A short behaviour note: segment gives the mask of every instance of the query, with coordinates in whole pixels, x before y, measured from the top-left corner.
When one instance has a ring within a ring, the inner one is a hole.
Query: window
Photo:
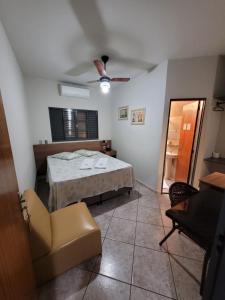
[[[94,139],[98,139],[98,111],[86,110],[81,110],[61,108],[57,108],[49,107],[50,124],[51,126],[52,140],[53,142],[58,141],[65,141]]]

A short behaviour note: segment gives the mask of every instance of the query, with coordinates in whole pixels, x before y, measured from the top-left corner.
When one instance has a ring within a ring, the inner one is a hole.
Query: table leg
[[[173,227],[165,237],[160,241],[159,245],[162,246],[163,243],[168,239],[171,234],[172,236],[172,234],[175,230],[179,228],[179,226],[175,225]]]

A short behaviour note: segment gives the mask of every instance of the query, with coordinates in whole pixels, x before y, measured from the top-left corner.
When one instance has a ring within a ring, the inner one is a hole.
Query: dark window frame
[[[98,111],[96,110],[75,109],[65,108],[53,107],[49,107],[49,116],[50,126],[51,130],[52,142],[72,141],[99,140],[98,119]],[[79,124],[78,116],[79,113],[83,113],[86,114],[84,123],[85,123],[84,127],[87,129],[80,132],[78,127],[82,122],[81,120]],[[72,119],[74,122],[69,128],[69,118],[66,119],[65,116],[70,114],[68,112],[70,110],[72,114]],[[69,129],[70,128],[73,133],[74,131],[74,135],[70,136],[67,134]],[[87,137],[79,137],[80,133],[82,136],[82,132]]]

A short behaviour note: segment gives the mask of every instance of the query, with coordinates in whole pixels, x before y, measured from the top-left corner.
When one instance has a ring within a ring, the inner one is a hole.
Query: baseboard
[[[136,180],[136,181],[144,186],[154,192],[158,193],[158,191],[154,190],[154,189],[143,182],[141,180],[137,179]]]

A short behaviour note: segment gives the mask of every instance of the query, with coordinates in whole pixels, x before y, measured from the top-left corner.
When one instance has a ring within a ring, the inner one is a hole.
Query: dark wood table
[[[210,174],[201,178],[200,177],[199,183],[200,181],[200,190],[202,190],[206,189],[211,188],[219,190],[221,190],[225,191],[225,174],[223,173],[218,172],[214,172]]]
[[[200,192],[196,194],[174,206],[170,209],[166,211],[166,215],[172,220],[174,225],[172,229],[165,237],[160,243],[160,246],[176,229],[182,232],[195,242],[201,247],[206,250],[204,260],[202,273],[200,293],[202,294],[207,268],[208,262],[210,258],[211,250],[214,240],[218,221],[224,195],[224,193],[213,189],[208,189]]]

